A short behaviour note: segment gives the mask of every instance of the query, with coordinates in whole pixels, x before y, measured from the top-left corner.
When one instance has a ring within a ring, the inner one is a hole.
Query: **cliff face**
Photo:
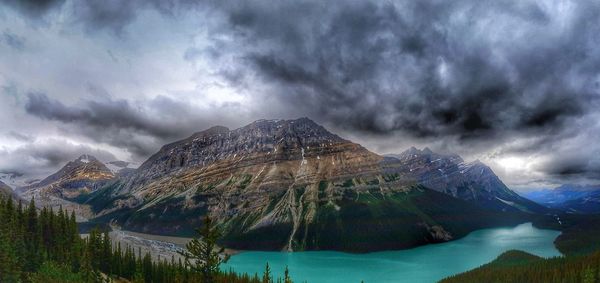
[[[123,177],[117,182],[87,196],[84,203],[91,205],[100,220],[113,222],[132,230],[153,233],[190,235],[201,223],[201,216],[209,214],[225,229],[225,245],[233,248],[248,249],[285,249],[290,250],[323,249],[362,251],[405,248],[421,244],[448,240],[477,228],[513,221],[510,217],[504,219],[495,212],[485,210],[476,204],[458,199],[461,195],[442,190],[444,181],[426,183],[441,192],[434,191],[423,186],[434,167],[422,160],[382,157],[329,132],[309,119],[304,118],[296,120],[261,120],[233,131],[223,127],[216,127],[197,133],[186,139],[165,146],[134,172]],[[455,161],[447,166],[456,166]]]

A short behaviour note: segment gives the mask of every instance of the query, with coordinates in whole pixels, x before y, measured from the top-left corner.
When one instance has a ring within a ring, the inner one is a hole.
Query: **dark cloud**
[[[41,93],[30,93],[25,108],[27,113],[46,120],[57,121],[70,127],[66,130],[82,135],[95,141],[126,149],[137,158],[142,159],[157,151],[159,147],[168,142],[188,136],[197,131],[203,130],[219,122],[224,123],[230,122],[229,118],[213,113],[199,113],[188,104],[163,96],[159,96],[150,100],[133,104],[129,101],[124,99],[111,99],[106,92],[103,98],[96,100],[85,100],[76,105],[68,106],[59,101]],[[94,89],[94,93],[103,93],[102,90]],[[234,105],[227,105],[223,107],[237,107]],[[213,110],[221,107],[215,106]]]
[[[114,155],[108,151],[96,149],[86,145],[76,145],[60,139],[50,139],[40,143],[35,142],[26,144],[10,151],[0,150],[0,167],[3,172],[13,172],[26,173],[31,176],[37,176],[42,177],[57,170],[68,162],[75,159],[83,154],[90,154],[102,160],[106,161],[115,159]]]
[[[182,11],[186,11],[198,7],[203,7],[206,1],[186,0],[129,0],[125,1],[121,0],[90,0],[88,1],[73,1],[73,18],[75,22],[83,24],[88,32],[95,32],[99,30],[106,30],[114,32],[119,35],[122,35],[123,29],[136,19],[141,11],[148,10],[152,10],[157,12],[164,16],[175,17]]]
[[[35,18],[42,16],[44,16],[47,12],[64,4],[65,0],[3,0],[2,4],[9,6],[30,17]]]
[[[557,156],[545,163],[541,165],[540,170],[547,174],[547,176],[561,180],[587,180],[591,179],[600,180],[600,163],[598,159],[591,158],[588,156],[572,155],[570,156]]]
[[[76,22],[84,23],[87,29],[91,31],[102,29],[112,30],[120,33],[123,27],[127,25],[137,17],[136,7],[140,6],[140,1],[101,0],[93,0],[91,1],[74,1],[74,11]]]
[[[6,44],[12,48],[16,49],[17,50],[23,50],[25,47],[25,39],[22,37],[9,31],[10,30],[5,30],[2,34],[0,41],[1,42]]]
[[[28,113],[45,119],[58,121],[66,123],[79,123],[96,128],[115,128],[128,130],[162,138],[175,136],[182,130],[177,125],[165,124],[158,119],[144,113],[142,109],[134,107],[126,100],[122,99],[116,100],[86,101],[83,106],[67,106],[57,100],[51,99],[47,95],[39,93],[30,93],[28,96],[28,101],[25,107]]]
[[[583,116],[596,105],[599,91],[596,75],[600,69],[600,54],[588,40],[600,31],[596,16],[600,11],[598,5],[581,3],[576,9],[577,15],[561,32],[552,29],[554,19],[535,3],[522,4],[507,2],[503,5],[486,2],[460,1],[446,2],[432,1],[406,2],[396,5],[389,2],[359,1],[344,5],[325,5],[314,2],[281,1],[276,4],[260,5],[236,5],[226,8],[231,26],[243,43],[240,48],[248,46],[246,56],[252,70],[258,72],[265,80],[279,85],[280,99],[295,107],[300,107],[314,117],[355,130],[380,133],[399,131],[422,137],[440,137],[457,135],[463,138],[485,138],[506,131],[544,131],[548,128],[562,128],[567,120]],[[503,38],[506,29],[514,29],[528,38]],[[496,15],[491,25],[489,15]]]
[[[567,140],[599,129],[595,124],[600,103],[600,50],[598,46],[600,2],[582,1],[565,4],[549,1],[402,1],[359,0],[336,3],[309,0],[295,1],[141,1],[93,0],[80,1],[7,1],[8,5],[31,15],[43,15],[57,7],[66,6],[64,23],[85,29],[84,36],[97,39],[96,31],[111,31],[106,38],[123,39],[127,26],[154,11],[175,21],[197,15],[204,20],[190,34],[190,46],[183,46],[181,58],[193,64],[198,76],[217,75],[229,84],[221,87],[245,93],[255,93],[258,109],[252,109],[255,118],[275,118],[268,115],[308,116],[322,123],[355,135],[386,139],[388,145],[401,138],[438,144],[441,149],[484,152],[494,148],[493,156],[555,154],[538,170],[552,176],[594,176],[599,158],[591,154],[573,154],[573,143],[583,145],[593,139]],[[171,95],[137,101],[124,97],[115,99],[100,87],[91,86],[88,90],[96,98],[84,100],[71,99],[76,104],[68,105],[45,94],[30,94],[25,108],[28,113],[42,119],[57,122],[63,130],[100,142],[127,149],[140,159],[150,154],[162,144],[216,124],[239,124],[246,119],[225,114],[223,109],[236,109],[240,105],[208,107],[210,111],[201,111]],[[115,64],[129,59],[110,46],[106,51]],[[26,45],[25,39],[16,37],[11,47]],[[136,46],[151,45],[155,42],[126,42]],[[595,153],[598,146],[589,145]]]
[[[15,131],[12,131],[8,132],[7,136],[22,142],[32,142],[36,139],[35,138],[29,135],[23,134]]]

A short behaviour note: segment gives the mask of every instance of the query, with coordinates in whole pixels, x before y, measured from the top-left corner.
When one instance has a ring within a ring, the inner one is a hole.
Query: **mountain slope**
[[[600,271],[600,252],[596,252],[588,255],[579,256],[556,257],[547,259],[541,258],[525,252],[512,250],[504,253],[491,262],[469,271],[443,279],[440,283],[468,283],[482,282],[499,283],[558,282],[597,282],[597,275]]]
[[[504,211],[523,211],[535,213],[546,213],[547,209],[531,201],[520,196],[508,188],[494,173],[489,167],[479,161],[465,163],[462,158],[457,155],[444,155],[435,153],[428,149],[419,150],[414,147],[400,154],[387,156],[385,171],[390,172],[399,172],[403,175],[431,189],[448,194],[461,199],[475,202],[484,207]]]
[[[28,202],[27,200],[23,200],[11,187],[1,181],[0,182],[0,198],[5,198],[7,197],[15,201],[15,202],[22,201],[25,203],[29,203]]]
[[[555,207],[568,212],[581,213],[600,213],[600,191],[594,191],[596,192],[591,192],[585,196],[575,199],[567,201]]]
[[[7,185],[4,183],[0,181],[0,196],[7,197],[8,197],[12,196],[13,192],[12,188]]]
[[[366,251],[405,248],[432,242],[446,241],[483,227],[517,223],[518,210],[486,209],[474,201],[461,200],[450,194],[437,192],[420,185],[425,178],[419,179],[407,166],[412,162],[402,163],[396,159],[377,155],[356,144],[338,137],[307,118],[294,120],[260,120],[238,129],[230,130],[224,127],[214,127],[185,139],[165,146],[145,162],[134,172],[89,195],[82,195],[79,201],[90,205],[97,214],[98,220],[120,224],[127,229],[150,233],[189,235],[201,222],[201,216],[209,214],[225,229],[225,246],[242,249],[280,249],[295,250],[328,249],[354,251]],[[465,174],[474,184],[487,178],[476,179],[477,174]]]

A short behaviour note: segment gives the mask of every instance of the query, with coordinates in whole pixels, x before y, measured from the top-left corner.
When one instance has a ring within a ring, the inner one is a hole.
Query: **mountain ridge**
[[[529,192],[524,194],[524,196],[530,199],[548,207],[562,210],[571,213],[600,213],[600,185],[588,185],[564,184],[555,188]]]
[[[126,175],[116,177],[104,187],[83,192],[70,199],[93,210],[97,221],[109,222],[133,231],[172,235],[189,235],[200,223],[201,216],[210,214],[225,231],[224,246],[240,249],[266,249],[303,250],[326,249],[352,251],[366,251],[405,248],[423,244],[450,240],[476,229],[497,225],[517,224],[516,215],[537,210],[537,205],[528,203],[506,187],[488,167],[479,162],[466,164],[458,155],[442,156],[427,148],[420,150],[413,148],[395,157],[378,155],[357,144],[339,137],[306,117],[293,120],[259,120],[234,130],[219,126],[195,133],[188,138],[165,145],[138,168]]]

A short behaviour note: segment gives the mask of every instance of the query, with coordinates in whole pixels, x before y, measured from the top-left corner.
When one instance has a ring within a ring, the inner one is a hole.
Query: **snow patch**
[[[495,198],[506,204],[511,206],[516,207],[515,203],[511,201],[504,200],[498,197]]]

